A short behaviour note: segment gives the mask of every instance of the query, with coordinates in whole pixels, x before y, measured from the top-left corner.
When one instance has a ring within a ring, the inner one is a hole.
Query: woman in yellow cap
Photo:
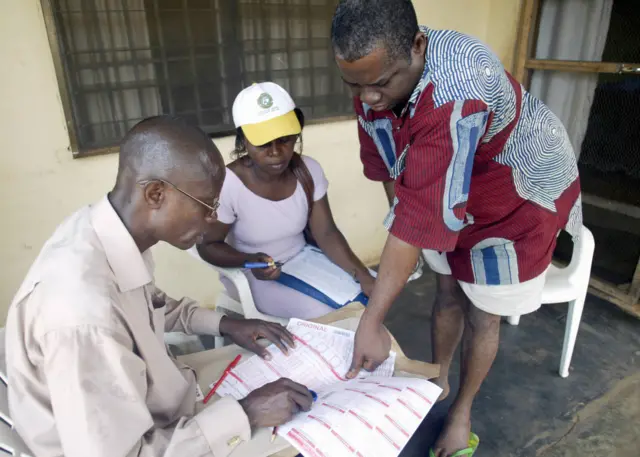
[[[245,270],[257,308],[263,313],[284,318],[295,317],[305,319],[317,317],[332,311],[336,307],[314,294],[302,293],[277,281],[281,273],[279,266],[301,252],[312,239],[326,256],[358,281],[367,297],[372,292],[374,279],[368,270],[352,251],[334,222],[327,197],[328,182],[318,162],[295,151],[296,144],[302,148],[301,132],[304,125],[304,117],[287,92],[275,83],[265,82],[247,87],[237,97],[233,106],[233,117],[237,132],[234,154],[237,159],[229,165],[221,195],[217,222],[197,250],[203,259],[217,266],[241,268],[249,263],[264,263],[272,265],[266,268]],[[237,297],[237,292],[231,283],[223,278],[222,281],[230,294]]]

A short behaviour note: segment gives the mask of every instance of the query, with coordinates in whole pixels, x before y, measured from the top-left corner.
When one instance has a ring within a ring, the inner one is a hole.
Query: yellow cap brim
[[[254,124],[246,124],[241,126],[245,136],[252,145],[259,146],[269,143],[278,138],[293,135],[301,134],[301,126],[294,110],[287,113],[269,120]]]

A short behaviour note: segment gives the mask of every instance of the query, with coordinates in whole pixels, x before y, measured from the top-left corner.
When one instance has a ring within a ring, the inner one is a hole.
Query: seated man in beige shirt
[[[254,320],[234,320],[207,309],[188,299],[174,300],[154,286],[151,247],[161,240],[184,250],[196,243],[216,216],[216,207],[225,172],[224,162],[212,141],[201,131],[169,116],[143,120],[127,134],[120,146],[120,162],[115,187],[103,200],[81,209],[63,222],[44,246],[13,301],[6,323],[6,339],[10,410],[16,428],[36,457],[115,457],[150,456],[182,457],[227,456],[238,442],[250,439],[252,428],[279,425],[289,420],[296,411],[310,409],[312,398],[306,387],[283,379],[259,389],[240,402],[227,397],[205,407],[196,402],[196,382],[194,372],[168,355],[163,339],[164,331],[179,331],[195,334],[223,334],[238,344],[268,358],[268,354],[255,340],[265,337],[285,350],[294,344],[290,334],[280,325]]]

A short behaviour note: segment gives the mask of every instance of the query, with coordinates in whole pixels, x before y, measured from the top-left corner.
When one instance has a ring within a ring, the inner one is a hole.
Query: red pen
[[[206,404],[214,394],[233,368],[238,364],[241,358],[240,354],[235,357],[235,358],[226,368],[221,376],[209,392],[204,399],[203,403]]]

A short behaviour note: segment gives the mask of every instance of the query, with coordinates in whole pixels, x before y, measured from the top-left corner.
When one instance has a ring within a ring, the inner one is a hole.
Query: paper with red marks
[[[334,327],[291,318],[287,328],[295,336],[296,348],[290,351],[288,355],[283,354],[275,345],[271,345],[268,349],[272,356],[271,360],[266,361],[257,356],[251,357],[232,370],[218,390],[220,396],[231,396],[237,399],[243,398],[252,391],[268,383],[283,377],[291,379],[316,391],[337,382],[344,382],[346,374],[350,367],[353,354],[355,332]],[[358,378],[363,379],[373,376],[388,377],[393,376],[396,354],[391,352],[389,358],[373,373],[362,371]]]
[[[306,457],[397,457],[440,395],[441,389],[428,381],[415,378],[393,377],[395,353],[390,353],[390,357],[373,373],[362,371],[359,378],[347,381],[344,377],[350,366],[354,344],[354,332],[330,326],[292,319],[287,327],[296,339],[296,348],[286,356],[273,345],[268,348],[273,358],[267,362],[255,355],[233,369],[218,390],[219,395],[241,399],[254,390],[281,377],[287,377],[315,391],[319,395],[310,412],[297,415],[291,422],[278,428],[278,434],[285,438]]]
[[[408,442],[441,393],[441,388],[425,380],[415,378],[395,377],[372,377],[367,379],[360,379],[334,383],[318,391],[318,399],[314,404],[310,412],[298,414],[292,421],[278,429],[278,434],[285,438],[306,457],[344,457],[348,456],[365,457],[397,457]]]

